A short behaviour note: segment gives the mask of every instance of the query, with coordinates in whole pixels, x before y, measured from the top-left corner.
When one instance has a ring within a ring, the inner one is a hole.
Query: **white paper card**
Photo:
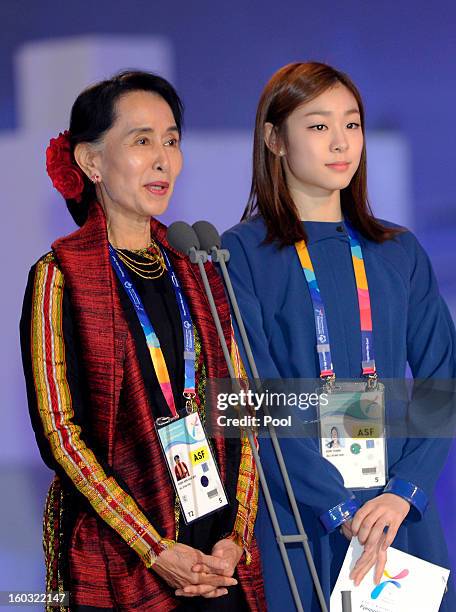
[[[379,584],[374,585],[374,568],[366,575],[359,586],[355,587],[353,582],[349,577],[350,572],[363,550],[357,539],[353,538],[347,553],[338,578],[330,599],[330,612],[342,612],[342,591],[351,591],[352,612],[438,612],[444,594],[450,571],[446,569],[391,547],[388,550],[388,558],[384,574]]]

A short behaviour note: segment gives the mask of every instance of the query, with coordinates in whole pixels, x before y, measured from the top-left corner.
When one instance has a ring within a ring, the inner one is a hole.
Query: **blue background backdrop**
[[[66,3],[57,1],[3,0],[0,5],[0,136],[11,137],[13,151],[15,130],[18,126],[17,87],[14,77],[13,56],[25,42],[90,34],[163,35],[172,43],[175,59],[175,82],[186,106],[185,122],[188,130],[252,130],[257,101],[264,84],[274,71],[286,63],[311,59],[328,62],[349,73],[361,90],[367,111],[367,128],[373,130],[393,130],[403,136],[410,148],[412,176],[411,194],[415,230],[431,256],[444,295],[454,314],[456,303],[456,252],[454,245],[456,235],[455,130],[456,89],[454,61],[456,54],[456,5],[450,1],[433,3],[412,1],[375,3],[350,0],[342,2],[291,0],[285,2],[234,0],[228,3],[209,1],[179,2],[88,0]],[[30,448],[13,461],[0,450],[0,471],[3,496],[0,589],[40,589],[42,582],[42,566],[39,547],[41,515],[45,490],[51,475],[41,465],[30,434]],[[440,502],[449,540],[454,541],[455,474],[454,453],[439,484]],[[25,405],[2,405],[7,424],[17,418],[29,430]],[[234,204],[238,218],[247,197]],[[16,159],[25,180],[30,169]],[[24,288],[26,280],[22,269],[16,286]],[[208,195],[207,211],[217,197],[215,192]],[[15,240],[19,251],[23,237],[19,230]],[[5,365],[12,357],[4,352],[0,363]],[[237,178],[228,174],[223,189]],[[3,366],[3,384],[8,382]],[[14,333],[17,338],[17,314]],[[14,251],[8,261],[14,262]],[[3,435],[8,436],[8,425]]]

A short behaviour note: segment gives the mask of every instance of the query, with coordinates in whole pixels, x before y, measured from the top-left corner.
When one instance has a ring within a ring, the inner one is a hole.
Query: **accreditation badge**
[[[224,487],[220,477],[216,462],[198,413],[193,412],[186,416],[172,421],[167,424],[157,428],[157,432],[175,490],[181,506],[183,517],[187,525],[226,506],[228,501]]]
[[[343,477],[345,487],[351,489],[364,489],[386,486],[386,458],[385,417],[384,385],[377,381],[371,386],[365,382],[341,382],[335,381],[334,384],[323,387],[319,390],[320,399],[319,408],[320,444],[321,454],[337,468]]]

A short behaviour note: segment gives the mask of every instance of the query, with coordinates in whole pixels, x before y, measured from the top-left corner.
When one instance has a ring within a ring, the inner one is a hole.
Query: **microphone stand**
[[[321,586],[306,534],[281,449],[275,429],[272,423],[268,423],[268,429],[289,500],[298,530],[299,535],[282,535],[266,482],[261,481],[266,502],[271,518],[279,547],[286,570],[290,564],[285,546],[286,543],[302,542],[305,555],[322,612],[328,612]],[[257,391],[261,391],[261,385],[258,371],[247,335],[234,290],[226,265],[230,255],[228,250],[215,247],[211,249],[211,260],[219,264],[231,303],[251,371],[253,375]],[[264,410],[265,414],[269,416],[269,411],[265,405]],[[292,580],[289,581],[293,591]]]
[[[297,611],[304,612],[304,608],[301,601],[293,572],[285,546],[286,543],[302,541],[322,611],[328,612],[308,543],[296,502],[275,431],[271,432],[271,437],[276,440],[277,446],[276,452],[290,500],[294,500],[293,511],[300,533],[299,535],[283,535],[280,530],[280,526],[276,514],[254,438],[251,430],[247,428],[247,435],[257,467],[261,484],[276,536]],[[237,381],[210,286],[204,266],[208,256],[207,252],[192,247],[188,252],[190,261],[197,264],[209,303],[212,316],[215,324],[230,377],[233,381]],[[253,365],[252,371],[258,381],[258,373],[244,327],[242,323],[246,344],[248,346]],[[228,278],[228,283],[230,298],[234,297],[237,311],[236,316],[242,322],[233,289],[225,267],[225,271]],[[213,256],[217,258],[218,252]]]

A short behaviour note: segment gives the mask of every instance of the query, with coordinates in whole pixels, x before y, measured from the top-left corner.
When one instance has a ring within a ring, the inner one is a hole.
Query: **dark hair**
[[[77,98],[72,107],[69,127],[71,148],[73,153],[77,144],[85,142],[92,143],[100,140],[106,131],[112,127],[116,119],[115,108],[117,101],[125,94],[136,91],[146,91],[156,94],[165,100],[171,108],[180,137],[183,123],[183,105],[173,86],[165,79],[157,75],[141,71],[123,71],[106,80],[97,83],[84,90]],[[82,226],[87,218],[89,205],[96,197],[94,184],[84,175],[84,189],[81,202],[66,200],[68,209],[77,225]]]
[[[278,242],[280,246],[291,245],[301,240],[307,240],[306,233],[299,217],[297,209],[289,192],[280,156],[273,153],[266,145],[264,127],[266,122],[271,122],[278,134],[286,141],[285,123],[290,114],[299,106],[315,98],[338,83],[344,85],[353,95],[358,103],[361,119],[361,128],[364,129],[364,109],[360,93],[349,77],[345,74],[323,63],[309,62],[288,64],[275,73],[266,85],[261,95],[257,111],[254,136],[252,185],[248,201],[242,220],[261,215],[266,224],[267,230],[266,242]],[[341,207],[345,218],[366,237],[377,242],[382,242],[395,236],[400,230],[387,228],[374,218],[367,197],[366,147],[364,142],[359,166],[348,186],[341,190]]]
[[[177,461],[179,459],[180,461],[180,456],[179,455],[175,455],[174,457],[174,461]]]

